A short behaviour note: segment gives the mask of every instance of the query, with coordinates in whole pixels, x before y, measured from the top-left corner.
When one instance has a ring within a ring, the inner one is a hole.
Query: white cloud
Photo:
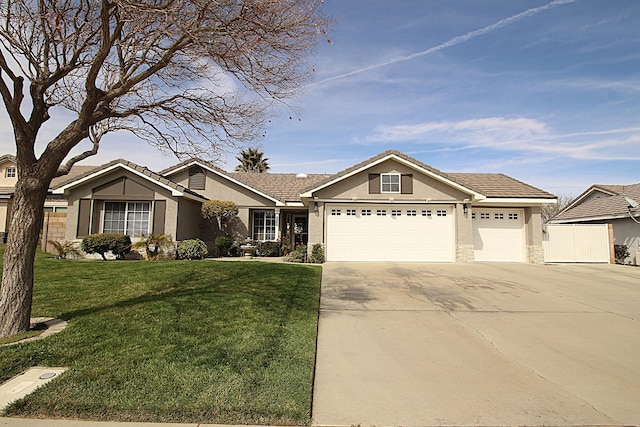
[[[487,149],[559,157],[598,160],[640,160],[640,155],[636,149],[640,142],[640,127],[636,127],[568,133],[554,133],[547,124],[535,119],[491,117],[457,121],[428,122],[411,125],[377,126],[372,134],[360,141],[365,144],[410,142],[415,144],[431,146],[435,149]]]

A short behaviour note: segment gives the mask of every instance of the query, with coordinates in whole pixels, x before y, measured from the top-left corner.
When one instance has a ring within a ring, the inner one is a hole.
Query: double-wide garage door
[[[454,258],[454,222],[452,205],[399,205],[345,204],[326,204],[325,208],[326,222],[326,256],[328,261],[408,261],[431,262],[452,262]]]

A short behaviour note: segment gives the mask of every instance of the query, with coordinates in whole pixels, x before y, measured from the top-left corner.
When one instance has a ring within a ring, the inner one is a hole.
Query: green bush
[[[317,243],[312,246],[311,256],[310,257],[310,262],[313,263],[320,264],[324,262],[324,252],[322,244],[318,243]]]
[[[284,261],[291,262],[297,262],[302,263],[306,262],[307,258],[307,246],[305,245],[299,245],[295,250],[285,257],[284,256]]]
[[[218,249],[220,256],[227,256],[234,242],[233,237],[226,235],[220,235],[215,238],[214,243]]]
[[[131,240],[129,236],[116,233],[104,233],[100,234],[92,234],[82,239],[81,248],[84,252],[91,254],[95,253],[100,254],[103,259],[106,260],[106,254],[110,252],[118,259],[124,259],[125,255],[129,253],[131,249]]]
[[[624,264],[626,258],[630,256],[630,254],[626,245],[614,245],[615,262],[618,264]]]
[[[256,243],[256,255],[264,257],[276,257],[280,255],[280,243],[275,241],[260,241]]]
[[[190,240],[185,240],[179,243],[177,250],[177,254],[180,259],[202,259],[208,254],[208,250],[206,244],[202,240],[198,239],[194,239]]]

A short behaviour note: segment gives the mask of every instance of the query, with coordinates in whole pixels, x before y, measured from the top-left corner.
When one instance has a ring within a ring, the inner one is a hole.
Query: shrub
[[[68,241],[61,241],[61,242],[49,240],[56,250],[58,259],[77,258],[82,256],[82,252],[76,245],[76,243]]]
[[[306,262],[307,258],[307,246],[305,245],[299,245],[295,250],[285,257],[284,256],[284,261],[291,262],[297,262],[302,263]]]
[[[220,235],[215,238],[214,243],[218,249],[220,256],[227,256],[235,240],[231,236],[225,235]]]
[[[618,264],[624,264],[626,258],[630,256],[630,254],[626,245],[614,245],[614,249],[615,261]]]
[[[179,258],[184,259],[202,259],[208,254],[208,250],[206,244],[202,240],[198,239],[193,239],[191,240],[185,240],[179,243],[177,250],[177,254]]]
[[[106,254],[110,252],[118,259],[124,259],[125,255],[129,253],[131,249],[131,240],[129,236],[116,233],[103,233],[101,234],[94,234],[87,236],[82,240],[81,249],[85,252],[91,254],[95,253],[100,254],[104,261],[106,259]]]
[[[272,241],[265,241],[261,242],[256,242],[256,255],[266,257],[276,257],[280,255],[280,243]]]
[[[163,234],[151,234],[144,237],[133,245],[134,248],[143,248],[146,252],[146,256],[148,260],[156,260],[161,258],[165,251],[174,248],[175,246],[171,236]]]
[[[313,263],[320,264],[324,262],[324,252],[322,244],[318,243],[317,243],[312,246],[311,256],[310,257],[310,262]]]

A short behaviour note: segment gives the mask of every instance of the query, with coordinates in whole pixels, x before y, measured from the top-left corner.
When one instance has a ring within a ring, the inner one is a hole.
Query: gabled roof
[[[318,191],[342,180],[352,176],[378,164],[391,159],[395,160],[432,177],[437,180],[448,184],[458,189],[471,195],[475,199],[483,199],[482,195],[473,189],[460,184],[448,176],[447,174],[419,161],[396,150],[388,150],[335,174],[316,184],[310,186],[305,189],[300,197],[307,198],[312,197],[312,193]]]
[[[489,198],[514,199],[555,199],[554,195],[529,185],[503,174],[471,173],[446,173],[396,150],[389,150],[342,171],[304,189],[302,197],[311,197],[312,193],[358,173],[387,160],[393,159],[470,195],[477,201]]]
[[[204,160],[196,158],[192,158],[160,171],[159,174],[163,176],[169,176],[195,165],[202,167],[217,175],[258,195],[274,202],[278,206],[284,206],[288,200],[279,198],[276,192],[269,192],[276,188],[272,185],[262,185],[266,182],[272,182],[273,178],[283,174],[273,174],[267,173],[253,174],[231,173],[225,171]],[[258,175],[258,180],[251,177],[243,177],[243,175]],[[265,188],[270,191],[264,191],[260,188]],[[299,196],[294,200],[300,200]]]
[[[5,155],[0,155],[0,163],[8,160],[14,163],[16,163],[16,158],[14,155],[8,154],[3,154]]]
[[[594,185],[590,187],[573,201],[564,209],[550,220],[551,223],[590,221],[605,219],[613,219],[629,217],[629,204],[625,198],[625,196],[640,203],[640,183],[629,185]],[[603,188],[607,194],[600,197],[586,200],[588,195],[592,194],[596,191],[601,191]],[[640,207],[631,211],[636,217],[640,217]]]
[[[100,166],[92,168],[76,176],[71,177],[58,183],[56,187],[53,187],[53,194],[63,194],[69,189],[93,180],[119,168],[125,169],[146,180],[171,191],[173,196],[184,197],[200,201],[206,201],[207,199],[201,195],[178,184],[154,172],[143,166],[121,159],[117,159]]]

